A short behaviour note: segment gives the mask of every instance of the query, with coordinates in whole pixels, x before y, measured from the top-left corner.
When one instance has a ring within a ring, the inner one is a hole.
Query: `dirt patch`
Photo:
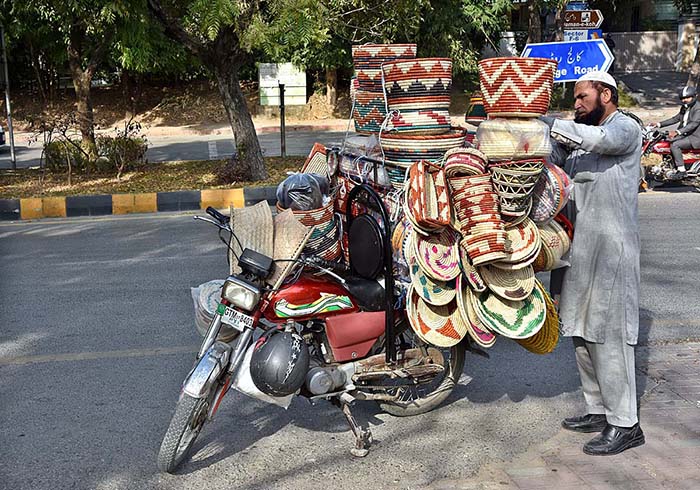
[[[303,163],[304,157],[268,157],[265,161],[269,176],[267,180],[255,182],[240,181],[229,184],[221,184],[218,180],[219,173],[226,160],[177,162],[170,162],[147,165],[137,171],[124,173],[120,182],[116,180],[114,172],[95,173],[91,175],[72,175],[72,186],[67,186],[67,175],[63,173],[52,173],[34,169],[26,169],[0,172],[0,199],[105,194],[156,192],[208,189],[268,186],[276,185],[286,177],[288,171],[298,171]]]

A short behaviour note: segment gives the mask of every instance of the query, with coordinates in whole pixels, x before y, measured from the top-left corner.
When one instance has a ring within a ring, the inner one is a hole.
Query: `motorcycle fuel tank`
[[[277,322],[291,318],[295,320],[300,321],[316,318],[321,318],[344,313],[351,313],[358,310],[358,305],[347,291],[339,284],[323,279],[307,276],[303,276],[295,282],[283,288],[271,295],[268,305],[262,313],[268,321]]]

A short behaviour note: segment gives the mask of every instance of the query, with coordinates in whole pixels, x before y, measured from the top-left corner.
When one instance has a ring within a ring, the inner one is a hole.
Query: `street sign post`
[[[603,39],[602,29],[573,29],[571,30],[564,30],[564,41],[578,41],[594,39]]]
[[[600,27],[603,21],[603,16],[600,10],[572,10],[570,11],[565,11],[564,16],[564,29],[596,29]]]
[[[589,71],[607,71],[614,59],[606,43],[601,39],[594,40],[527,44],[521,56],[554,59],[558,62],[558,67],[555,73],[555,83],[561,83],[575,81]]]

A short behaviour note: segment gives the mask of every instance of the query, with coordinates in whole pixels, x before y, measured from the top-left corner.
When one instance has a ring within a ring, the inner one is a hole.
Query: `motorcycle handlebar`
[[[208,214],[218,221],[223,225],[228,224],[230,221],[230,217],[227,216],[219,212],[215,209],[210,206],[206,208],[206,213]]]
[[[312,265],[316,265],[322,268],[327,269],[339,273],[343,273],[348,271],[349,267],[343,263],[340,263],[326,260],[316,256],[307,256],[303,259]]]

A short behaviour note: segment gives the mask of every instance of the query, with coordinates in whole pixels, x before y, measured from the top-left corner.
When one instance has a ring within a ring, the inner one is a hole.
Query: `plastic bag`
[[[476,136],[478,143],[477,148],[488,156],[489,160],[511,160],[535,157],[544,157],[549,156],[552,150],[549,127],[543,122],[537,119],[513,119],[497,118],[482,122],[477,129]]]
[[[296,173],[289,176],[282,182],[278,186],[276,193],[277,200],[282,208],[302,211],[306,211],[320,208],[323,204],[323,198],[329,194],[329,183],[327,178],[318,174],[308,173]]]

